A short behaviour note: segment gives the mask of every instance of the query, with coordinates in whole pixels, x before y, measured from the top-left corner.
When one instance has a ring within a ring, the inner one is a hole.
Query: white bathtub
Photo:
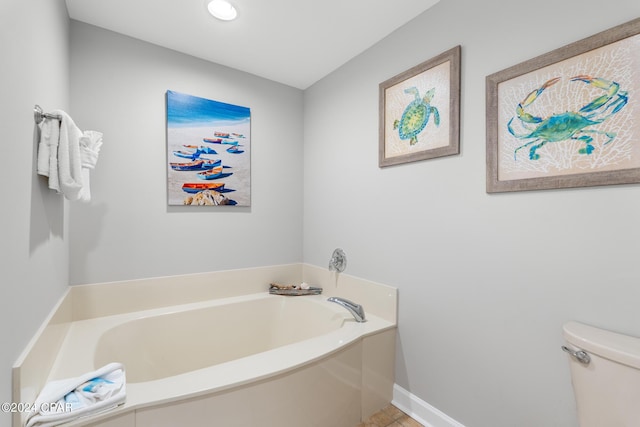
[[[310,339],[336,331],[339,336],[345,331],[339,331],[346,321],[345,313],[337,312],[325,302],[316,298],[286,298],[260,294],[238,300],[221,300],[201,308],[188,308],[126,321],[102,333],[95,347],[94,366],[99,367],[116,360],[124,364],[127,370],[128,383],[137,383],[161,379],[232,361]]]
[[[292,297],[276,296],[261,292],[75,320],[70,323],[48,376],[47,381],[76,376],[115,361],[125,364],[127,379],[127,402],[117,409],[68,424],[108,427],[144,427],[220,425],[227,427],[257,425],[285,427],[354,427],[371,413],[389,403],[392,394],[395,344],[395,322],[367,311],[367,323],[357,323],[345,308],[325,300],[330,295]]]

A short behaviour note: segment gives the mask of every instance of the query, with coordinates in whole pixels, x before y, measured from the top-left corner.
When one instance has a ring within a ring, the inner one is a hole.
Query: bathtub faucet
[[[357,322],[366,322],[364,308],[360,305],[346,299],[338,297],[328,297],[327,301],[336,303],[342,306],[350,312],[354,317]]]

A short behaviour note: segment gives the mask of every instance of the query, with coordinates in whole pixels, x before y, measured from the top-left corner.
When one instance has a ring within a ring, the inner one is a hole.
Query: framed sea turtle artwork
[[[460,71],[461,46],[456,46],[379,84],[379,167],[383,167],[446,156],[459,154]]]
[[[487,166],[486,187],[488,193],[597,186],[640,182],[640,18],[628,22],[490,75],[486,79],[486,158]]]
[[[209,206],[250,206],[251,196],[250,152],[251,144],[251,114],[249,108],[168,90],[166,94],[167,130],[167,184],[169,205]]]

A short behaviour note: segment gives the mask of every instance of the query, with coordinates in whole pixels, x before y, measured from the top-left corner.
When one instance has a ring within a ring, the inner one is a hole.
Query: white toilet
[[[581,427],[640,427],[640,338],[628,336],[600,329],[576,322],[569,322],[562,327],[567,345],[562,348],[570,354],[570,367],[578,414]]]

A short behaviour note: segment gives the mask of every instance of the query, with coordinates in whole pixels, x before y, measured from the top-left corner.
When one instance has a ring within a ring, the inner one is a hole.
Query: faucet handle
[[[339,248],[335,249],[329,262],[329,267],[328,267],[330,271],[336,271],[340,273],[344,271],[346,267],[347,259],[346,261],[346,256],[343,250]]]

